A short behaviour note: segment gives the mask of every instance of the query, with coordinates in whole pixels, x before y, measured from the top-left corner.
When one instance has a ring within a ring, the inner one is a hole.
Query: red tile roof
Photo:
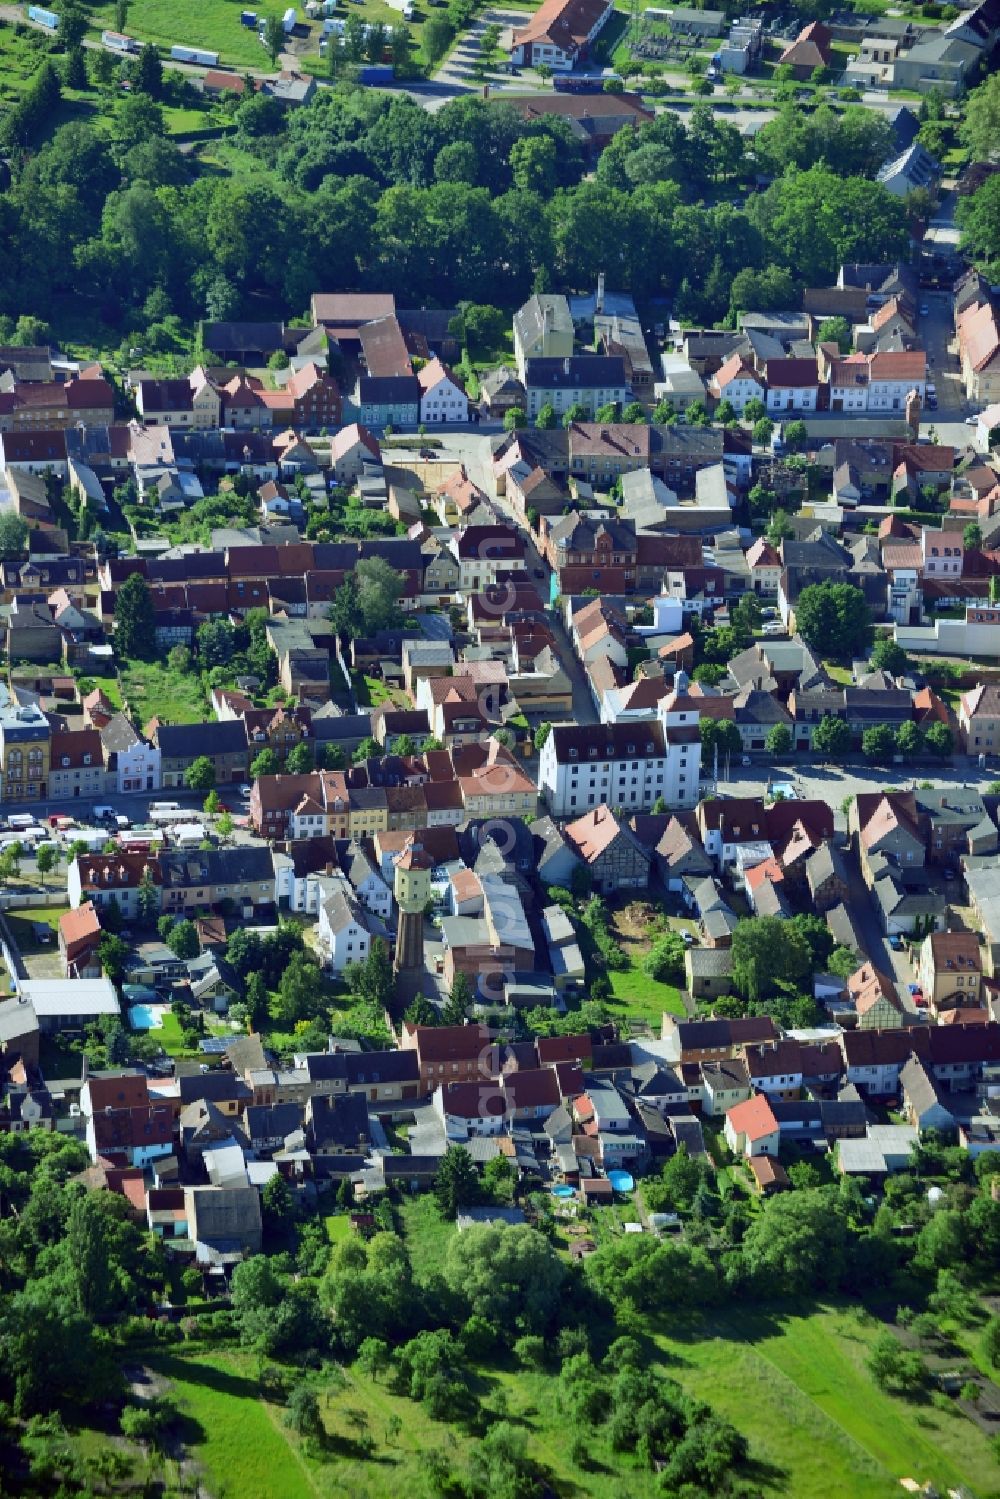
[[[770,1103],[764,1094],[759,1094],[730,1109],[726,1117],[737,1134],[745,1136],[750,1143],[755,1142],[779,1131],[779,1124],[773,1113]]]

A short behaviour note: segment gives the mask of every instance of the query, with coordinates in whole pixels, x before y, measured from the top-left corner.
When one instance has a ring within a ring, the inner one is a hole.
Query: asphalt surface
[[[958,763],[943,770],[938,766],[922,763],[889,767],[870,766],[862,762],[833,765],[797,759],[776,763],[761,757],[749,768],[733,767],[730,778],[726,778],[721,760],[718,794],[723,797],[748,797],[765,795],[770,784],[790,781],[800,799],[826,801],[834,810],[836,828],[846,830],[846,818],[840,808],[847,797],[880,790],[907,789],[926,782],[937,788],[971,788],[984,793],[993,781],[1000,779],[1000,762],[980,770],[976,762],[959,756]]]

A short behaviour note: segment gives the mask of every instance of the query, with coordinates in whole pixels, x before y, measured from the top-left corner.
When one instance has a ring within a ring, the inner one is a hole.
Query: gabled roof
[[[542,4],[523,28],[516,28],[513,37],[513,46],[523,46],[539,41],[548,40],[570,55],[584,45],[610,7],[609,0],[543,0]]]
[[[609,807],[602,805],[595,808],[580,818],[566,825],[564,830],[567,841],[585,863],[592,864],[617,841],[622,840],[631,844],[635,853],[648,863],[649,856],[633,832],[618,819]]]
[[[769,1101],[764,1094],[759,1094],[728,1110],[726,1119],[738,1135],[743,1135],[751,1143],[779,1132],[780,1128]]]

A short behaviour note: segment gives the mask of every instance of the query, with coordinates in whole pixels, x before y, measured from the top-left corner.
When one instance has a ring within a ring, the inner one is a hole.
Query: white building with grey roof
[[[362,962],[368,957],[372,934],[368,917],[346,880],[340,880],[320,908],[317,930],[318,940],[332,970],[341,973],[349,963]]]

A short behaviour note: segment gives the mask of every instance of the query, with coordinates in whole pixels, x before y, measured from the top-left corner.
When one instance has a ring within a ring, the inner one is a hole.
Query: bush
[[[543,1337],[535,1335],[524,1335],[513,1344],[513,1351],[519,1362],[527,1368],[541,1369],[545,1366],[546,1358],[546,1345]]]

